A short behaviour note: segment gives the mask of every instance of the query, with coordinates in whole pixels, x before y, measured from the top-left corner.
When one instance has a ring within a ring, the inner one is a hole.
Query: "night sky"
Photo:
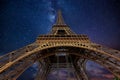
[[[87,34],[89,37],[91,41],[110,47],[116,49],[120,50],[120,4],[120,0],[0,0],[0,50],[0,55],[2,55],[31,43],[35,41],[36,37],[41,34],[45,34],[49,32],[52,26],[55,22],[57,10],[60,9],[62,10],[62,15],[63,13],[64,20],[70,27],[73,31],[79,34]],[[87,64],[87,68],[89,76],[90,76],[90,80],[112,80],[113,76],[112,74],[111,74],[106,70],[102,67],[95,63],[91,61],[90,60]],[[32,77],[28,78],[29,76],[27,75],[33,75],[29,73],[33,73],[36,71],[35,66],[33,66],[23,73],[23,75],[17,80],[33,80],[33,78]]]

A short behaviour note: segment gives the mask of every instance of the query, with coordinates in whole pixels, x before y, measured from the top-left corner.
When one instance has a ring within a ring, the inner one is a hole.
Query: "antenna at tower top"
[[[65,25],[64,19],[63,19],[61,10],[58,10],[57,17],[56,25]]]

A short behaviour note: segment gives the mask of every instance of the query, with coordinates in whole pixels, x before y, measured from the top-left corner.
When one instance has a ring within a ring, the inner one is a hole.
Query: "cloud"
[[[89,80],[102,80],[104,79],[96,78],[92,78]]]
[[[114,77],[114,75],[110,74],[103,74],[102,76],[109,79],[113,79]]]
[[[101,66],[98,64],[94,62],[90,61],[88,61],[87,66],[87,72],[90,79],[91,80],[113,80],[114,79],[114,75],[107,70],[102,66]]]

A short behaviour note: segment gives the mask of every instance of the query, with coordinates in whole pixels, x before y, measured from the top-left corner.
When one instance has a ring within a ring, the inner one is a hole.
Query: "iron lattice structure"
[[[103,66],[117,77],[120,78],[120,51],[97,44],[90,41],[87,35],[81,34],[77,34],[72,31],[69,27],[69,26],[65,24],[63,18],[61,14],[61,11],[58,11],[58,15],[57,19],[56,24],[54,24],[50,33],[43,35],[38,36],[35,42],[17,50],[11,52],[7,54],[0,57],[0,80],[15,80],[29,67],[34,63],[37,62],[39,63],[39,69],[36,76],[35,80],[46,80],[47,76],[51,70],[51,69],[60,68],[64,68],[74,70],[74,71],[76,75],[76,80],[89,80],[86,73],[86,64],[87,60],[91,60]]]

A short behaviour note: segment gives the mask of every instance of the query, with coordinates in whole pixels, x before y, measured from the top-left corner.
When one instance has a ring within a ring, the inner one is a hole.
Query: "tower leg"
[[[49,64],[48,64],[45,62],[40,62],[42,63],[39,62],[38,70],[35,80],[46,80],[48,74],[50,70],[50,68]]]
[[[76,72],[79,79],[77,80],[88,80],[88,77],[86,71],[86,60],[84,59],[79,59],[78,62],[74,63],[74,67]]]

